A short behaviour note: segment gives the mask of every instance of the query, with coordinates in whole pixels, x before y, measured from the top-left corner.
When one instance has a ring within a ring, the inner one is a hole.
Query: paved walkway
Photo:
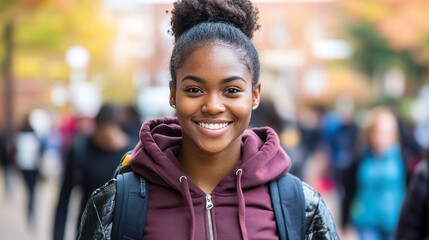
[[[47,240],[52,239],[52,226],[54,213],[56,205],[59,186],[59,182],[57,177],[50,177],[38,182],[36,191],[35,214],[35,223],[34,227],[28,227],[26,219],[26,194],[23,181],[20,173],[15,171],[11,176],[11,181],[12,189],[11,193],[7,195],[5,191],[4,176],[4,172],[0,168],[0,239],[11,240],[17,239],[22,240]],[[71,204],[69,208],[70,218],[75,219],[77,215],[72,213],[77,212],[78,204],[77,197],[79,192],[75,190],[72,194]],[[72,230],[74,221],[68,221],[67,230],[65,240],[71,240],[75,238],[75,234]]]

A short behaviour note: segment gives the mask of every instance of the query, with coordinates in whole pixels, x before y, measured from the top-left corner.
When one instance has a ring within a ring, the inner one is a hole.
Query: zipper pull
[[[213,204],[211,195],[210,194],[206,194],[206,209],[210,210],[211,209],[213,208]]]

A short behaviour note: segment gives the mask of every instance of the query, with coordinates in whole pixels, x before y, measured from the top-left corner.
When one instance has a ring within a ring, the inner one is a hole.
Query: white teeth
[[[204,128],[206,128],[212,130],[216,130],[224,128],[229,124],[227,123],[215,123],[217,124],[209,123],[211,124],[206,123],[198,122],[198,126],[199,125]]]

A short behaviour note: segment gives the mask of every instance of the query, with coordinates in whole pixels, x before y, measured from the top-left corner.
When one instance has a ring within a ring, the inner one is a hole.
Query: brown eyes
[[[240,89],[231,87],[231,88],[226,89],[225,92],[227,94],[234,94],[240,92]]]
[[[190,88],[186,88],[185,91],[186,92],[192,95],[199,95],[203,94],[203,90],[197,87],[188,87]],[[235,87],[228,87],[224,92],[225,95],[231,95],[236,94],[242,91],[239,88]]]
[[[187,88],[185,91],[189,93],[194,94],[202,93],[202,90],[196,87],[189,87],[191,88]]]

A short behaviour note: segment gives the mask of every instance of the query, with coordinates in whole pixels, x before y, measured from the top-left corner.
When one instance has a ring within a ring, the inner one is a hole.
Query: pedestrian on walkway
[[[14,154],[16,164],[23,177],[27,194],[27,222],[29,230],[31,231],[35,230],[35,202],[36,188],[39,172],[39,168],[42,155],[42,146],[41,141],[35,131],[30,122],[30,111],[23,119],[21,125],[15,135]]]
[[[83,193],[80,202],[80,209],[78,216],[77,223],[79,223],[85,204],[94,190],[99,187],[112,178],[122,156],[132,148],[127,134],[123,132],[120,120],[121,118],[119,109],[115,104],[105,103],[100,109],[95,118],[95,128],[93,133],[89,134],[80,133],[75,136],[70,149],[66,156],[62,182],[54,219],[53,240],[63,240],[65,231],[69,203],[72,190],[77,186],[81,186]]]
[[[401,148],[399,142],[399,132],[396,118],[390,109],[384,106],[378,106],[370,110],[363,124],[361,144],[362,148],[354,161],[346,171],[344,175],[345,197],[343,203],[343,229],[352,226],[357,230],[360,239],[365,240],[369,239],[392,240],[397,226],[401,207],[406,190],[406,181],[407,175],[405,162],[401,152]]]
[[[4,194],[6,199],[9,198],[12,193],[11,180],[11,164],[9,147],[7,143],[7,137],[5,133],[0,129],[0,162],[3,173],[4,190]]]

